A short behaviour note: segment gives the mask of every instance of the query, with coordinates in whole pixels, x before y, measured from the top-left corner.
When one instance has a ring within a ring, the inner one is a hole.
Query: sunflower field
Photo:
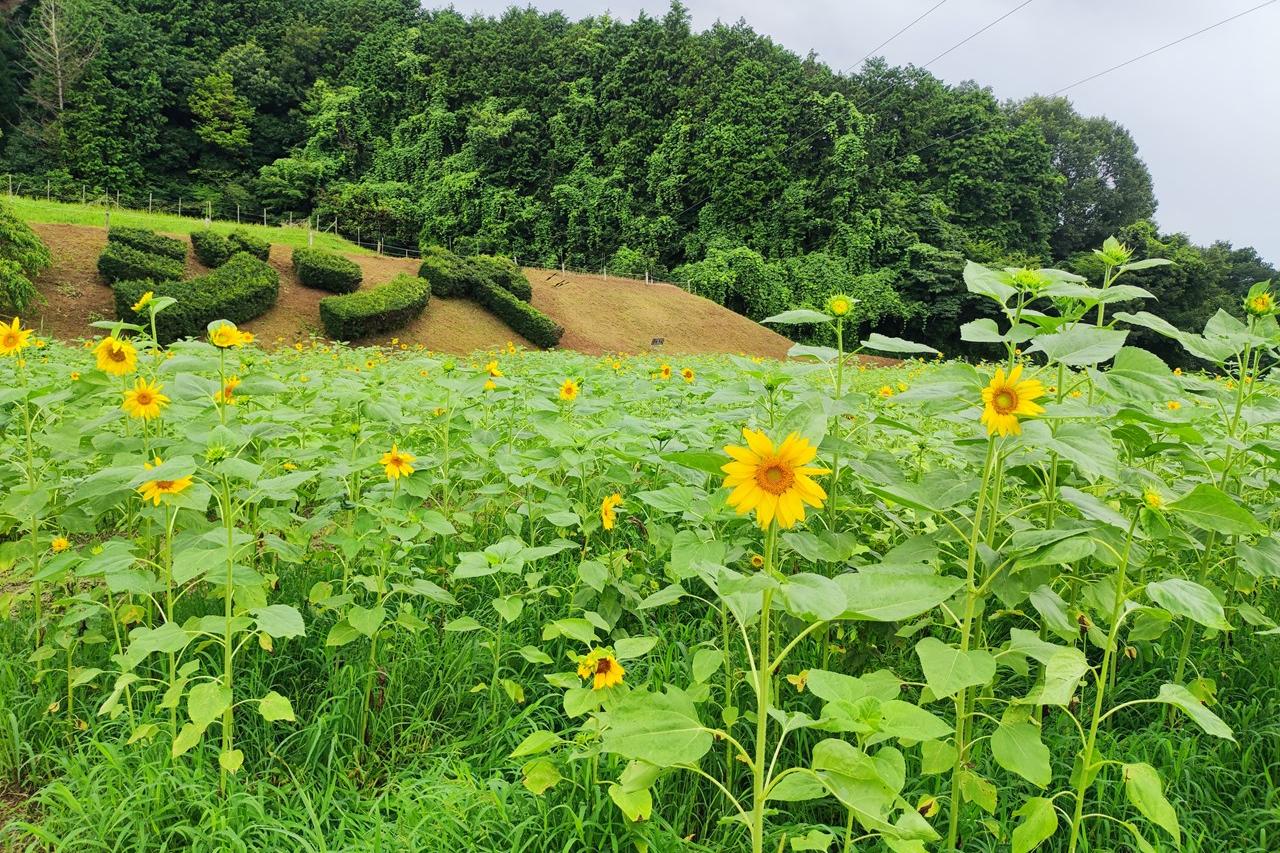
[[[147,293],[134,308],[148,323],[99,322],[95,338],[74,345],[40,339],[17,318],[0,328],[0,842],[4,850],[579,851],[1274,851],[1280,848],[1280,677],[1277,673],[1280,464],[1276,305],[1268,283],[1253,287],[1238,318],[1222,311],[1197,334],[1128,307],[1150,295],[1122,281],[1137,264],[1109,240],[1101,288],[1060,270],[966,269],[968,289],[991,299],[991,317],[965,326],[965,340],[990,347],[989,363],[965,364],[899,338],[846,339],[849,297],[770,318],[779,325],[828,324],[837,347],[797,346],[786,363],[741,357],[600,356],[507,349],[458,359],[402,346],[356,349],[318,341],[268,352],[228,321],[213,322],[204,338],[157,345],[154,319],[176,303]],[[1134,325],[1168,336],[1204,365],[1183,373],[1125,341]],[[870,367],[862,351],[904,358],[897,366]]]

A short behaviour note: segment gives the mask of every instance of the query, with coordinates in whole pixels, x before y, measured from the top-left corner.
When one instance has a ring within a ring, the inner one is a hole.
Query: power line
[[[869,51],[855,63],[847,68],[846,73],[862,65],[866,60],[902,35],[931,14],[948,1],[940,0],[935,5],[901,28],[887,39]]]
[[[953,51],[990,29],[1028,5],[1035,0],[1025,0],[1021,4],[1000,16],[993,21],[974,33],[949,48],[926,63],[922,67],[926,68],[949,54]]]
[[[1193,38],[1272,4],[1278,0],[1266,0],[1266,1],[1194,32],[1172,41],[1104,70],[1084,78],[1052,92],[1051,95],[1055,96],[1158,53],[1189,40]]]

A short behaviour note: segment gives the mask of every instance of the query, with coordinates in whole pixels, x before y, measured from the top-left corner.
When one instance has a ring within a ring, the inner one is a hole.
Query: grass
[[[50,201],[14,196],[7,200],[20,218],[30,222],[105,227],[108,210],[100,205]],[[112,225],[143,228],[170,234],[187,234],[205,227],[203,218],[117,208],[112,208],[109,212]],[[210,227],[223,234],[240,227],[272,243],[298,247],[308,245],[308,233],[305,227],[267,226],[245,222],[240,224],[221,220],[213,220]],[[350,254],[371,255],[369,251],[331,233],[315,233],[313,245],[318,248]]]

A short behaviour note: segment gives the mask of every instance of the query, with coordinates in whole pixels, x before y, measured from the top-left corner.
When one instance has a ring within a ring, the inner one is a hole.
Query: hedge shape
[[[241,251],[246,252],[264,261],[269,260],[270,250],[270,242],[252,235],[244,229],[235,229],[227,237],[232,246],[234,251]]]
[[[314,248],[298,247],[292,251],[292,265],[302,285],[341,294],[349,294],[358,290],[362,281],[362,270],[356,263],[340,255]]]
[[[423,251],[423,261],[419,270],[419,276],[429,282],[432,294],[438,297],[451,298],[470,296],[475,288],[485,280],[485,276],[480,269],[463,258],[439,246],[433,246]]]
[[[345,295],[325,297],[319,303],[320,316],[328,337],[349,341],[400,328],[419,316],[428,304],[432,289],[424,279],[402,273],[390,282],[373,288]]]
[[[537,346],[544,348],[554,347],[563,335],[564,329],[543,313],[507,290],[493,283],[485,282],[473,291],[474,298],[502,320],[513,330]]]
[[[168,257],[148,253],[118,241],[109,241],[99,257],[97,265],[98,271],[108,283],[134,279],[150,279],[161,280],[180,279],[185,271],[185,264],[181,261]]]
[[[272,267],[247,253],[237,253],[220,267],[206,275],[185,281],[173,280],[156,281],[146,280],[118,281],[113,286],[116,314],[122,320],[145,324],[147,314],[133,312],[131,307],[149,289],[157,296],[171,296],[178,301],[156,316],[157,334],[163,344],[185,337],[201,337],[206,333],[208,324],[216,319],[225,319],[238,324],[259,317],[275,304],[279,289],[279,275]]]
[[[227,237],[214,231],[205,229],[192,232],[190,236],[194,252],[200,263],[209,268],[217,268],[226,263],[235,252],[233,245]]]
[[[507,257],[484,255],[476,255],[465,259],[485,277],[521,300],[527,302],[532,298],[532,289],[528,280],[517,265]]]
[[[148,229],[116,226],[108,230],[108,242],[122,243],[143,252],[185,262],[187,254],[187,244],[181,240],[160,235]]]

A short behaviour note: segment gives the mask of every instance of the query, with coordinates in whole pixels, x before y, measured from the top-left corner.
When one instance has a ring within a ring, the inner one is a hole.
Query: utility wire
[[[990,29],[1028,5],[1035,0],[1025,0],[1021,4],[1000,16],[979,30],[942,52],[926,63],[922,67],[926,68],[983,33]]]
[[[845,69],[845,73],[862,65],[866,60],[909,30],[947,2],[947,0],[940,1],[906,25],[901,28],[887,39],[863,55],[857,62]]]

